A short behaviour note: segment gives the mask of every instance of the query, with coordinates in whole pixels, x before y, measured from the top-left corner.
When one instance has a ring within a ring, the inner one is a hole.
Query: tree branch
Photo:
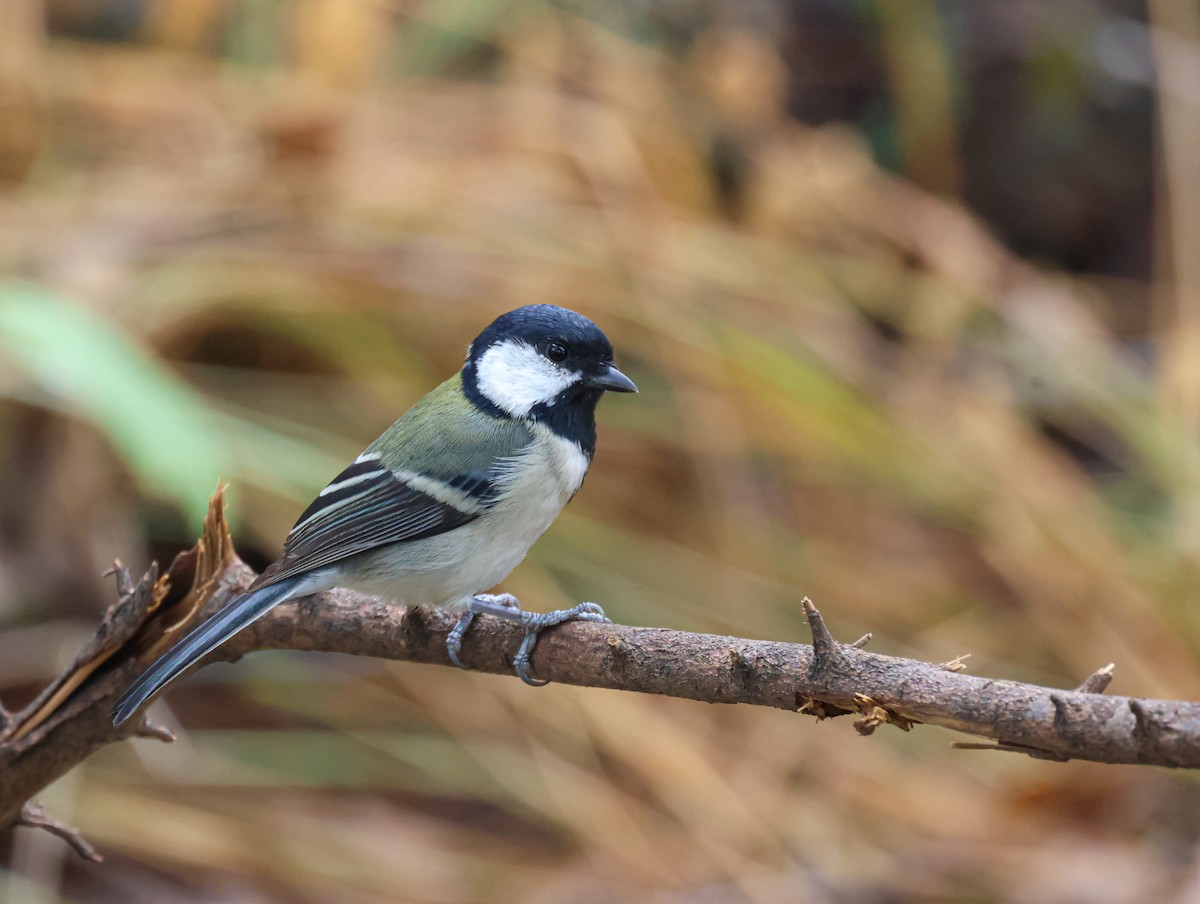
[[[641,692],[710,702],[761,705],[823,718],[855,712],[857,731],[867,735],[885,723],[907,730],[922,722],[989,739],[995,743],[958,745],[1024,753],[1039,758],[1200,768],[1200,704],[1101,695],[1113,674],[1109,664],[1072,691],[963,675],[961,657],[939,665],[864,652],[865,638],[850,645],[835,642],[812,602],[803,600],[814,637],[814,646],[611,624],[570,623],[547,632],[535,648],[534,672],[552,682]],[[119,563],[116,570],[120,599],[105,615],[98,632],[64,674],[23,711],[12,714],[0,737],[0,829],[31,822],[22,809],[36,793],[103,745],[135,736],[172,740],[168,731],[138,719],[114,728],[108,713],[118,694],[177,636],[240,593],[255,576],[231,550],[218,492],[198,546],[179,556],[162,578],[154,568],[136,585]],[[204,661],[230,660],[263,649],[327,651],[449,666],[445,640],[456,619],[451,612],[399,607],[384,600],[345,590],[335,590],[278,606]],[[519,625],[481,617],[468,633],[461,656],[478,670],[512,676],[511,660],[522,637]],[[80,837],[57,822],[52,829],[64,837]]]

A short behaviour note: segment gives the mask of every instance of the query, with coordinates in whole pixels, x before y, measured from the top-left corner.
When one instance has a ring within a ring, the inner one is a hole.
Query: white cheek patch
[[[483,354],[476,365],[478,388],[492,403],[512,416],[526,416],[535,405],[553,402],[560,393],[581,379],[581,375],[557,366],[527,343],[508,340],[495,344]]]

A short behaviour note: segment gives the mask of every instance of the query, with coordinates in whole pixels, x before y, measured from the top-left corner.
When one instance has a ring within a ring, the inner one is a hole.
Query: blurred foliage
[[[138,568],[191,543],[200,501],[220,478],[231,482],[238,549],[255,565],[268,562],[306,499],[389,421],[460,364],[464,345],[497,313],[531,301],[565,304],[596,319],[643,392],[602,404],[599,454],[584,491],[505,586],[539,609],[593,598],[620,621],[806,641],[799,598],[811,594],[842,638],[874,630],[877,650],[939,661],[970,651],[973,672],[1067,686],[1115,659],[1118,693],[1194,698],[1199,694],[1200,420],[1200,182],[1194,73],[1200,30],[1191,4],[1104,2],[630,3],[312,0],[8,0],[0,11],[0,694],[15,705],[54,675],[112,595],[99,576],[115,556]],[[102,752],[47,792],[43,802],[106,850],[106,865],[82,865],[55,839],[23,832],[4,840],[0,900],[361,902],[1192,901],[1200,894],[1200,796],[1190,775],[959,753],[934,729],[859,738],[845,724],[562,687],[533,692],[514,681],[417,666],[265,653],[194,676],[158,707],[183,738],[169,748],[141,742]]]
[[[211,439],[226,425],[211,422],[209,412],[191,391],[104,321],[33,285],[14,284],[0,289],[0,342],[28,379],[17,386],[42,389],[50,398],[36,397],[27,401],[49,407],[61,401],[69,414],[83,414],[103,430],[147,489],[168,495],[194,514],[205,509],[213,465],[222,470],[220,454]]]

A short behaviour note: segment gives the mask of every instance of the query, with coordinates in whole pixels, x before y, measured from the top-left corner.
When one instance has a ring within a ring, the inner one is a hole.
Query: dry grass
[[[806,130],[785,117],[771,51],[748,35],[713,31],[688,55],[669,57],[594,24],[534,4],[493,16],[483,4],[405,6],[396,57],[384,5],[308,2],[264,61],[262,28],[227,26],[251,62],[221,62],[189,53],[223,4],[157,5],[148,46],[34,42],[24,74],[29,119],[42,127],[28,178],[0,197],[0,268],[34,281],[43,313],[82,308],[80,332],[34,343],[14,326],[17,288],[0,289],[0,445],[12,542],[0,541],[0,614],[31,624],[38,604],[57,622],[0,635],[0,661],[37,642],[42,654],[2,668],[7,688],[34,685],[104,598],[95,578],[107,559],[186,542],[203,496],[220,475],[232,482],[241,548],[269,557],[304,500],[352,453],[459,361],[465,342],[496,313],[530,301],[567,304],[600,322],[643,393],[602,405],[600,452],[585,491],[506,586],[540,609],[593,598],[621,621],[804,640],[800,597],[812,595],[843,639],[874,630],[876,650],[939,660],[969,651],[974,672],[1067,685],[1114,659],[1121,693],[1194,698],[1200,693],[1195,440],[1165,391],[1105,324],[1115,288],[1039,271],[1009,255],[960,209],[881,172],[847,129]],[[165,702],[184,739],[169,749],[142,742],[99,754],[44,799],[111,855],[104,867],[77,866],[49,839],[19,836],[9,856],[12,900],[111,900],[367,902],[1192,901],[1199,889],[1197,792],[1189,775],[954,752],[933,728],[860,739],[845,724],[559,687],[534,692],[516,682],[427,668],[268,655],[201,673]],[[145,358],[146,397],[189,414],[176,429],[135,424],[62,377],[64,359],[104,345],[87,330],[111,332],[113,359]],[[754,177],[735,222],[713,202],[706,148],[719,129],[737,136]],[[492,59],[489,79],[454,78],[453,62],[482,35]],[[1064,450],[1063,436],[1106,462],[1090,470]],[[156,470],[158,447],[178,461],[178,483]]]

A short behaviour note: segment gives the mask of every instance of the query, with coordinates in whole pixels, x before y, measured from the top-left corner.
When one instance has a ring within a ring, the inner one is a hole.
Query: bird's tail
[[[197,661],[286,599],[306,592],[302,586],[306,575],[301,574],[241,595],[193,630],[161,657],[129,687],[119,699],[110,714],[115,725],[119,725],[127,719],[151,697]]]

